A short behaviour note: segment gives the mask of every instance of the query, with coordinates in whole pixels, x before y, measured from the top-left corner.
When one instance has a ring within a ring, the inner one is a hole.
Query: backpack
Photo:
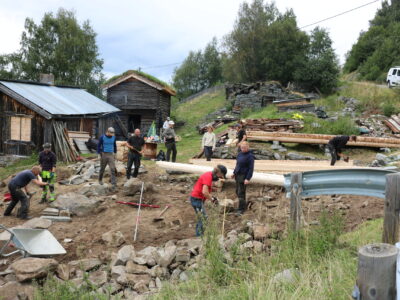
[[[162,150],[160,150],[156,157],[156,160],[159,161],[164,161],[166,160],[164,151]]]

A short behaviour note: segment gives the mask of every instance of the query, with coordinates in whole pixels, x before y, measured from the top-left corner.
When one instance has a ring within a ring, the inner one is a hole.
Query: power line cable
[[[375,0],[370,2],[354,8],[343,12],[338,14],[321,20],[301,27],[298,29],[301,29],[318,24],[325,21],[341,16],[348,13],[359,9],[377,2],[382,0]]]

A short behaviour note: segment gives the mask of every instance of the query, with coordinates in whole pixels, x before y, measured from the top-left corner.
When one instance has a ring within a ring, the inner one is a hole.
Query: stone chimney
[[[54,75],[52,74],[40,74],[40,83],[46,83],[44,84],[54,85]]]

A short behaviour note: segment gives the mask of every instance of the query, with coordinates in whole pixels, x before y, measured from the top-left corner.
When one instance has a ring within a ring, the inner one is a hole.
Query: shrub
[[[394,105],[394,104],[390,102],[387,102],[383,104],[382,107],[383,114],[388,117],[389,117],[394,114],[396,114],[400,112],[399,108]]]

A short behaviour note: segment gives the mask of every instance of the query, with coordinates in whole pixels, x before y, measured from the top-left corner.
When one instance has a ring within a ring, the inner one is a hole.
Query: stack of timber
[[[336,136],[332,135],[314,134],[293,133],[281,132],[247,131],[247,139],[250,141],[278,141],[286,143],[316,144],[328,144],[329,140]],[[368,147],[383,148],[383,147],[390,148],[400,148],[400,139],[394,138],[389,138],[367,137],[358,136],[356,142],[348,142],[347,145],[350,146]]]
[[[261,119],[247,119],[244,121],[245,125],[247,131],[259,131],[274,132],[279,131],[292,132],[298,129],[303,128],[303,122],[298,120],[275,119],[259,118]]]
[[[223,125],[224,124],[232,122],[238,120],[238,118],[228,115],[227,116],[219,117],[213,121],[211,122],[202,124],[197,127],[200,134],[202,134],[206,132],[208,127],[211,126],[215,129]]]
[[[302,111],[311,112],[315,111],[315,105],[310,102],[312,98],[303,98],[302,96],[302,98],[279,100],[277,100],[273,101],[273,104],[277,106],[279,111],[297,110]]]
[[[52,122],[53,131],[54,149],[58,160],[69,163],[76,162],[79,155],[75,149],[75,148],[69,141],[68,132],[63,122]]]
[[[89,132],[79,131],[68,131],[68,133],[69,141],[71,145],[75,146],[76,150],[84,154],[91,153],[87,147],[85,143],[86,142],[90,139],[90,136]]]
[[[391,129],[394,134],[399,134],[400,132],[400,117],[396,115],[392,115],[391,117],[384,120],[385,125]]]
[[[353,160],[347,163],[343,161],[338,161],[334,166],[330,166],[330,161],[326,160],[314,161],[310,162],[309,160],[255,160],[254,165],[254,171],[262,173],[267,173],[284,174],[294,172],[298,172],[315,171],[322,170],[345,169],[351,169],[355,168],[360,169],[365,167],[354,166]],[[230,159],[212,159],[212,161],[207,161],[204,159],[190,159],[189,162],[195,165],[215,167],[220,164],[225,166],[230,169],[234,169],[236,164],[236,160]]]

